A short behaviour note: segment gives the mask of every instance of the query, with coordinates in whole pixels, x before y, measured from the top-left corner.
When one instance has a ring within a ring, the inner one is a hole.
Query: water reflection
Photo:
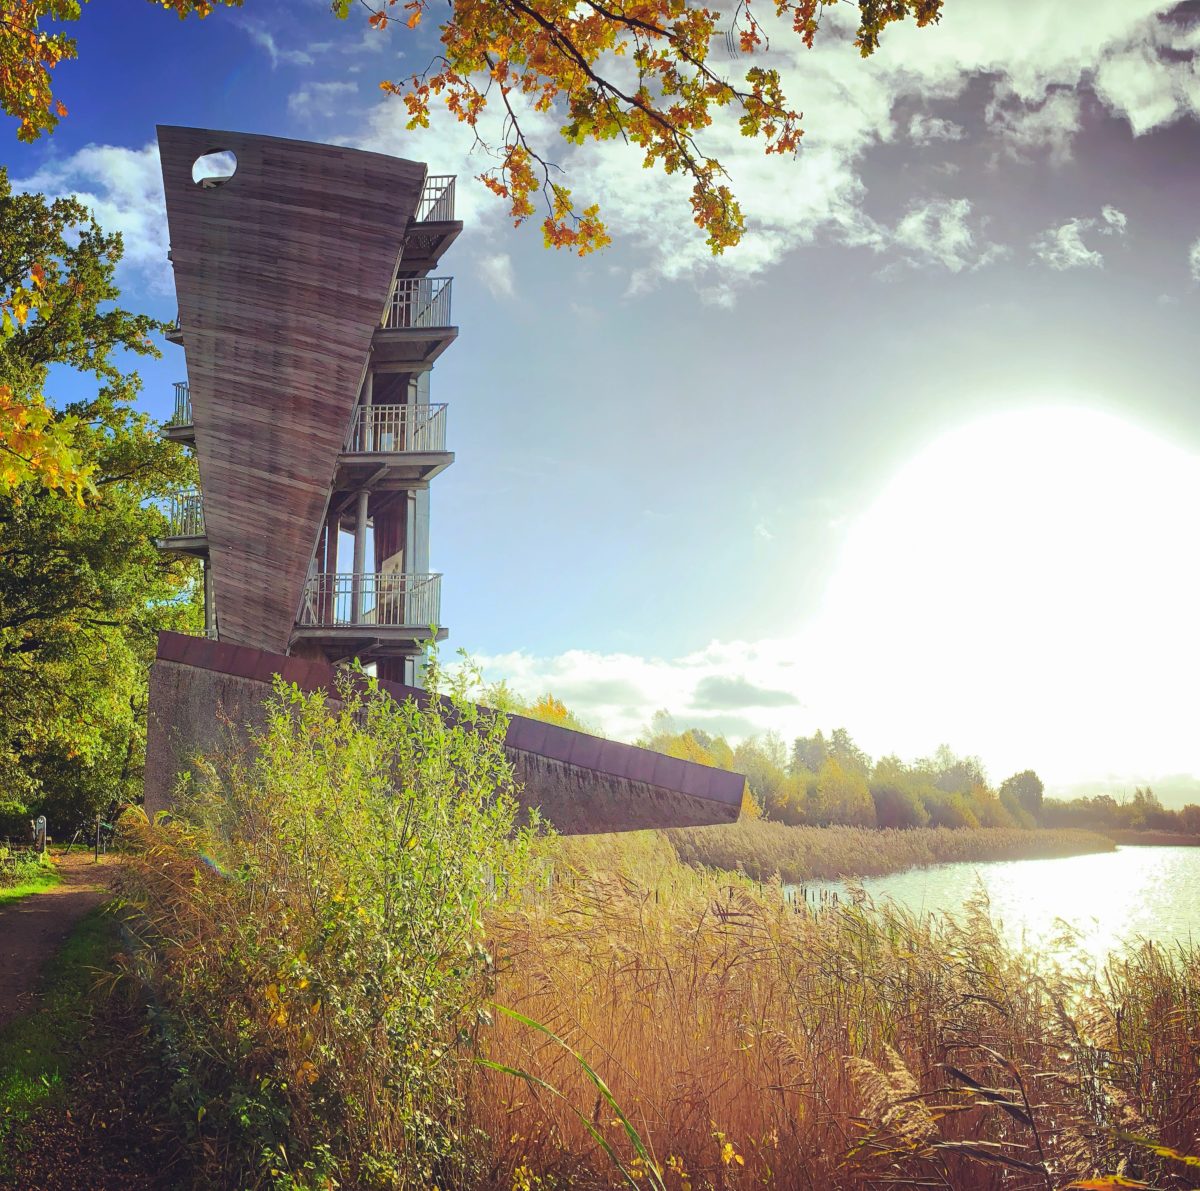
[[[980,863],[957,863],[863,880],[863,888],[877,901],[888,897],[917,912],[957,912],[981,885],[990,902],[992,915],[1002,923],[1005,935],[1013,945],[1050,950],[1068,925],[1075,936],[1075,945],[1100,961],[1139,935],[1164,944],[1200,940],[1200,848],[1120,847],[1116,852],[1066,858]],[[808,883],[810,895],[825,890],[844,890],[838,883]]]

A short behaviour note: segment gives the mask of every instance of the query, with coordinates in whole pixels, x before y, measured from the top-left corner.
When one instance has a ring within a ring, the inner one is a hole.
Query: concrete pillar
[[[365,570],[367,520],[369,496],[368,490],[363,489],[358,492],[357,502],[353,560],[353,571],[351,591],[351,623],[359,623],[362,618],[362,576]]]

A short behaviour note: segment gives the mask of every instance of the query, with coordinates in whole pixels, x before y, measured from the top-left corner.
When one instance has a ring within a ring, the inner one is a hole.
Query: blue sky
[[[433,552],[452,638],[531,695],[550,687],[606,732],[629,737],[657,707],[736,736],[766,726],[790,735],[844,722],[871,752],[925,753],[942,741],[982,756],[994,778],[1030,764],[1058,783],[1110,775],[1116,784],[1200,769],[1190,675],[1200,655],[1194,618],[1179,594],[1193,592],[1196,504],[1189,504],[1200,441],[1195,335],[1200,283],[1198,6],[1123,0],[1049,0],[949,0],[939,29],[893,31],[875,60],[860,62],[837,24],[811,53],[778,36],[771,53],[807,119],[797,161],[766,160],[734,136],[715,135],[752,228],[741,248],[714,262],[690,223],[684,194],[617,146],[559,152],[577,193],[601,199],[617,243],[587,261],[544,251],[537,229],[514,230],[471,175],[482,168],[461,131],[443,120],[415,134],[377,84],[423,63],[433,30],[370,32],[362,15],[338,23],[320,2],[251,1],[186,24],[140,0],[93,4],[78,25],[80,61],[59,69],[57,86],[72,115],[34,147],[0,141],[11,178],[37,190],[88,194],[104,225],[126,233],[125,300],[164,317],[173,311],[153,125],[188,124],[335,141],[428,161],[432,172],[457,172],[464,234],[446,259],[461,336],[433,373],[433,400],[447,401],[455,466],[434,484]],[[164,417],[182,353],[165,344],[163,360],[143,366],[146,409]]]

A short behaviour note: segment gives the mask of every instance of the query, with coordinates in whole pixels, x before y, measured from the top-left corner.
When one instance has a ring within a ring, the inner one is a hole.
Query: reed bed
[[[786,883],[881,875],[910,868],[948,863],[1060,857],[1115,849],[1115,843],[1105,835],[1077,829],[1046,829],[1032,830],[1001,828],[964,829],[924,828],[897,830],[838,826],[824,827],[792,826],[760,820],[719,826],[667,830],[664,835],[681,861],[690,865],[742,872],[756,880],[766,881],[777,875]]]
[[[860,1188],[889,1186],[996,1189],[1055,1188],[1119,1172],[1127,1186],[1190,1187],[1187,1168],[1130,1137],[1191,1153],[1200,1127],[1200,953],[1142,944],[1097,974],[1084,959],[1035,957],[1006,947],[980,901],[957,917],[923,917],[860,897],[822,908],[784,903],[780,889],[684,875],[651,891],[621,872],[558,886],[541,904],[492,921],[493,949],[499,966],[494,999],[558,1036],[501,1013],[482,1039],[488,1059],[522,1075],[466,1066],[465,1114],[488,1140],[478,1158],[479,1186],[492,1189],[609,1188],[633,1184],[661,1188]],[[579,1061],[583,1059],[602,1077],[647,1150],[641,1158],[617,1115]],[[611,1146],[624,1172],[597,1142],[585,1121]]]

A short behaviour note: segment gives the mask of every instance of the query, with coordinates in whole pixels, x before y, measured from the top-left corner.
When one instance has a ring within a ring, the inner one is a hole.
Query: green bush
[[[27,842],[30,838],[30,826],[31,816],[25,804],[19,800],[11,799],[0,799],[0,839],[10,839],[14,841]]]
[[[122,826],[138,849],[126,891],[140,920],[139,970],[149,985],[180,1075],[176,1101],[197,1133],[197,1153],[213,1155],[221,1185],[413,1187],[472,1181],[461,1165],[467,1150],[455,1089],[459,1066],[473,1061],[474,1038],[485,1026],[494,963],[485,946],[482,918],[489,907],[515,904],[542,872],[537,827],[518,827],[512,770],[504,752],[505,718],[458,698],[421,707],[391,700],[371,680],[364,689],[345,683],[336,704],[279,683],[268,706],[268,727],[254,740],[255,757],[209,766],[205,780],[186,794],[176,818],[150,825],[142,814],[127,815]]]

